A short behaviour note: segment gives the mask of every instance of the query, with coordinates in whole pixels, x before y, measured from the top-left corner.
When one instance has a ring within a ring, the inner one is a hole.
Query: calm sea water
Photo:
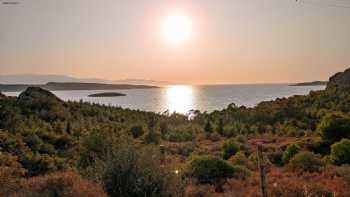
[[[120,106],[124,108],[136,109],[157,112],[163,112],[167,110],[171,112],[186,113],[192,109],[209,112],[215,110],[219,110],[227,107],[230,103],[234,103],[240,106],[243,105],[249,107],[255,106],[258,102],[273,100],[277,98],[288,97],[294,95],[306,95],[312,90],[320,90],[325,89],[325,86],[299,86],[277,85],[218,85],[196,86],[172,86],[154,89],[142,89],[106,91],[101,90],[93,91],[54,91],[53,93],[63,100],[77,101],[81,100],[90,102],[115,106]],[[118,92],[127,94],[127,96],[119,97],[112,97],[96,98],[88,97],[88,95],[103,92]],[[11,96],[17,96],[20,92],[5,92],[6,95]]]

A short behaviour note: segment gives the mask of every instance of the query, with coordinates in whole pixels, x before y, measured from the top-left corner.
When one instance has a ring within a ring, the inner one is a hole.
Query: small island
[[[99,93],[88,95],[88,97],[113,97],[126,96],[126,94],[114,92],[106,92],[102,93]]]

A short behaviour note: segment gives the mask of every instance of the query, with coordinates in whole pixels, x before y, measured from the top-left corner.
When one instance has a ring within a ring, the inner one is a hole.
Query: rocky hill
[[[3,98],[7,97],[6,96],[0,92],[0,99]]]
[[[27,89],[18,96],[18,100],[22,101],[35,100],[49,100],[62,102],[59,98],[52,93],[39,87],[28,87]]]
[[[340,72],[336,74],[331,77],[330,76],[329,82],[327,86],[327,88],[337,87],[338,88],[349,88],[350,86],[350,68],[349,68],[344,71],[345,72]]]

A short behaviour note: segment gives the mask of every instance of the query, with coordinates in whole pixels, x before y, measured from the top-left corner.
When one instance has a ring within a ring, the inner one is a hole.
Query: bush
[[[228,160],[230,164],[234,165],[247,166],[248,166],[249,159],[248,161],[248,159],[243,152],[239,152],[233,156]]]
[[[108,132],[97,132],[96,134],[88,136],[84,141],[90,143],[84,143],[83,152],[81,152],[81,160],[84,165],[80,165],[80,170],[89,177],[101,182],[105,190],[110,197],[121,196],[125,197],[138,196],[146,196],[150,197],[161,196],[181,196],[182,189],[182,183],[179,177],[174,173],[162,168],[160,151],[158,146],[145,145],[139,143],[135,144],[134,141],[127,136],[121,136]],[[105,139],[105,143],[101,145],[102,139]]]
[[[243,144],[247,144],[247,138],[243,135],[237,135],[235,138],[236,141]]]
[[[330,161],[335,164],[337,165],[346,164],[350,164],[350,140],[348,139],[342,139],[340,142],[334,143],[331,147]]]
[[[349,185],[350,183],[350,166],[348,165],[343,165],[338,167],[337,167],[335,171],[336,171],[336,175],[339,177],[342,177]]]
[[[208,137],[211,141],[216,142],[216,141],[220,141],[221,137],[218,133],[211,133]]]
[[[194,143],[187,142],[189,143],[176,143],[170,144],[166,146],[166,151],[173,155],[176,154],[183,156],[188,156],[195,150],[196,146]]]
[[[130,132],[134,138],[136,138],[140,137],[144,134],[144,130],[142,126],[138,125],[136,126],[131,127]]]
[[[206,133],[208,135],[214,132],[213,131],[213,130],[209,117],[205,125],[204,130]]]
[[[258,160],[256,152],[253,152],[248,158],[248,159],[251,163],[251,165],[249,165],[249,168],[253,170],[258,170]],[[272,163],[271,162],[268,158],[264,156],[263,159],[263,164],[264,168],[266,171],[267,172],[271,170]]]
[[[142,148],[132,144],[132,143],[125,140],[123,141],[118,141],[112,144],[112,148],[109,151],[108,157],[103,162],[101,166],[95,167],[102,170],[99,173],[106,192],[107,192],[110,197],[117,197],[124,196],[122,197],[145,196],[151,197],[166,196],[181,196],[182,194],[181,180],[175,176],[175,173],[169,172],[161,168],[159,150],[152,147]]]
[[[239,146],[235,141],[231,139],[232,140],[228,140],[224,143],[223,148],[223,159],[227,160],[228,159],[232,156],[236,154],[239,150]]]
[[[267,157],[271,162],[272,163],[276,165],[281,166],[283,165],[283,158],[282,160],[284,152],[282,150],[278,149],[276,150],[275,150],[272,152],[268,152],[266,155]]]
[[[234,177],[237,178],[245,179],[251,175],[251,171],[245,166],[241,165],[233,165],[234,173]]]
[[[328,179],[329,178],[334,179],[336,177],[342,177],[347,184],[350,184],[350,165],[335,166],[333,165],[327,165],[324,171]]]
[[[168,132],[166,135],[162,136],[163,139],[172,142],[183,142],[192,141],[195,137],[191,131],[181,130],[174,130],[176,131]]]
[[[322,120],[318,126],[318,130],[324,142],[328,143],[329,145],[341,140],[343,138],[350,138],[350,117],[347,115],[343,113],[337,112],[339,113],[333,113],[325,116]]]
[[[9,197],[51,197],[55,196],[64,197],[105,197],[107,196],[104,192],[101,186],[96,183],[86,180],[82,179],[79,175],[72,172],[61,172],[57,173],[36,177],[25,180],[18,192],[17,192]]]
[[[158,133],[152,129],[150,130],[145,134],[143,138],[143,142],[147,144],[159,144],[160,142],[160,137]]]
[[[287,164],[293,156],[297,154],[299,151],[300,153],[300,148],[299,146],[294,144],[290,144],[290,146],[289,144],[283,154],[282,159],[285,164]]]
[[[324,163],[319,155],[317,155],[311,152],[305,151],[304,151],[295,155],[290,161],[288,165],[288,168],[296,171],[306,171],[311,172],[320,171],[320,168],[324,166]]]
[[[214,184],[217,188],[219,191],[226,179],[232,177],[234,174],[234,168],[223,160],[214,157],[208,156],[194,156],[187,164],[185,168],[184,176],[187,177],[195,179],[197,181],[202,184]]]

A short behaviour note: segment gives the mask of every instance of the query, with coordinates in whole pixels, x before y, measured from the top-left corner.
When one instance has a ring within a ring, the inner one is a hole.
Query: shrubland
[[[249,108],[232,104],[222,110],[209,113],[194,111],[195,117],[190,119],[183,114],[160,114],[80,102],[64,102],[51,93],[39,88],[29,88],[18,97],[0,96],[0,184],[0,196],[28,196],[38,193],[43,196],[79,196],[78,193],[86,193],[86,196],[230,196],[259,196],[259,175],[256,149],[256,145],[263,145],[263,157],[262,163],[265,168],[269,196],[348,196],[350,192],[349,169],[350,159],[350,83],[349,86],[328,86],[324,91],[312,91],[309,95],[278,99],[260,103],[255,107]]]

